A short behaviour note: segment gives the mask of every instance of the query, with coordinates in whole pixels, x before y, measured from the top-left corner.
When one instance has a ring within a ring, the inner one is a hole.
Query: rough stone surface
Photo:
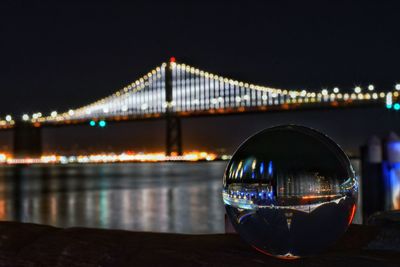
[[[392,250],[381,250],[377,248],[368,246],[381,234],[383,228],[376,226],[360,226],[352,225],[349,230],[334,247],[322,254],[313,257],[288,261],[276,259],[262,254],[256,251],[243,242],[237,234],[202,235],[187,235],[133,232],[117,230],[107,230],[80,228],[72,228],[62,229],[48,226],[10,222],[0,222],[0,266],[66,266],[70,267],[113,266],[322,266],[326,267],[331,266],[400,266],[400,253]]]
[[[400,211],[396,210],[392,210],[394,211],[390,211],[378,212],[372,215],[368,218],[367,225],[382,226],[396,226],[394,227],[400,226]]]
[[[374,214],[368,219],[367,224],[380,227],[381,229],[379,233],[367,246],[368,249],[375,250],[388,250],[400,252],[400,211],[387,211],[383,212],[379,212]]]
[[[369,243],[368,244],[366,248],[368,249],[375,250],[388,250],[400,252],[400,227],[388,227],[386,228],[382,228],[376,238]]]

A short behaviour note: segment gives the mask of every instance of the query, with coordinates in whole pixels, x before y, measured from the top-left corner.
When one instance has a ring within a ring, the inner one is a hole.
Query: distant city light
[[[393,105],[393,109],[396,110],[400,110],[400,104],[398,103],[396,103]]]
[[[96,126],[96,122],[93,120],[92,119],[89,123],[89,125],[93,127]]]
[[[392,107],[392,104],[386,104],[386,108],[389,109],[393,108]]]
[[[68,113],[70,116],[74,115],[74,110],[70,109],[68,112]]]
[[[333,90],[334,93],[339,93],[339,88],[337,87],[336,86]]]
[[[56,112],[58,111],[52,111],[51,113],[51,117],[56,117],[58,113]]]
[[[396,84],[395,87],[396,90],[400,90],[400,84]]]
[[[373,85],[369,85],[368,88],[368,90],[373,91],[374,90],[374,86]]]
[[[27,114],[23,114],[22,119],[24,121],[28,121],[29,119],[29,115]]]
[[[326,89],[324,89],[321,91],[322,95],[326,96],[328,94],[328,90]]]
[[[358,94],[359,93],[361,93],[361,87],[358,86],[354,88],[354,92]]]
[[[6,115],[5,120],[8,122],[10,122],[12,119],[11,115]]]
[[[106,121],[102,120],[100,121],[98,122],[100,123],[98,123],[100,127],[104,128],[106,125]]]

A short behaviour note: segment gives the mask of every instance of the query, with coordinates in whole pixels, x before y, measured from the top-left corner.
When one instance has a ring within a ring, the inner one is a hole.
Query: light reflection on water
[[[208,163],[142,163],[120,164],[76,165],[22,166],[6,166],[0,167],[0,220],[10,220],[48,224],[63,227],[80,226],[89,227],[123,229],[139,231],[169,232],[182,233],[220,233],[224,231],[224,210],[221,198],[221,180],[227,162],[210,162]]]

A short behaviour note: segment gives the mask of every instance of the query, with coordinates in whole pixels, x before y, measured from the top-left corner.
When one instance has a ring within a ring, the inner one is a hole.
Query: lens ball
[[[353,219],[356,208],[358,185],[354,171],[348,158],[338,145],[325,135],[315,130],[302,126],[286,125],[267,129],[260,132],[251,137],[242,144],[234,154],[226,169],[223,181],[223,199],[228,217],[236,230],[244,240],[260,252],[280,258],[291,259],[313,255],[325,249],[334,243],[346,230]]]

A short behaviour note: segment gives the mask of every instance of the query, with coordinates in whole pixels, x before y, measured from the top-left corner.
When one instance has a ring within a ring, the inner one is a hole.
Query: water
[[[224,211],[221,195],[221,184],[226,162],[206,162],[202,163],[141,163],[119,164],[75,165],[11,166],[0,166],[0,219],[39,223],[63,227],[79,226],[88,227],[142,231],[185,233],[224,233]]]

